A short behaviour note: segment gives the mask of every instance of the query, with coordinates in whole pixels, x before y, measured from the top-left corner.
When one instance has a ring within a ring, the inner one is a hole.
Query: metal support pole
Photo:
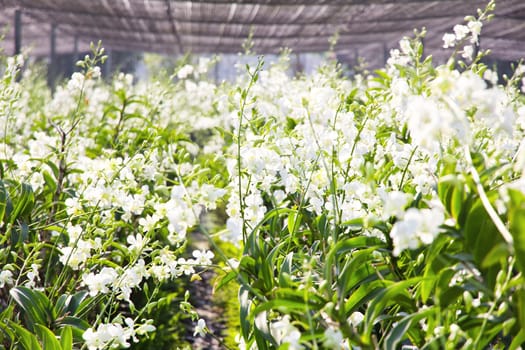
[[[104,64],[103,70],[103,74],[105,79],[109,79],[111,75],[112,63],[112,51],[110,50],[106,50],[107,59],[106,60]]]
[[[220,60],[217,59],[215,62],[214,67],[214,80],[216,84],[219,83],[219,68]]]
[[[389,57],[389,51],[386,43],[384,41],[383,46],[383,54],[384,60],[383,65],[386,65],[387,62]]]
[[[17,55],[21,53],[22,33],[21,9],[16,9],[14,15],[14,54]]]
[[[72,72],[75,72],[77,68],[76,66],[76,62],[78,61],[79,52],[78,51],[78,37],[76,34],[74,37],[73,49],[72,66]]]
[[[52,24],[51,26],[50,35],[50,60],[48,68],[48,83],[50,87],[54,90],[55,81],[57,72],[56,71],[56,24]]]
[[[304,68],[301,61],[301,54],[299,53],[295,53],[295,60],[294,75],[297,75],[303,72],[304,70]]]

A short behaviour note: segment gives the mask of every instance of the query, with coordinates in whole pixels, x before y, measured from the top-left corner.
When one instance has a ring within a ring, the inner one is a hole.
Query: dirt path
[[[193,336],[195,323],[189,325],[187,331],[186,340],[192,344],[192,349],[212,350],[227,349],[222,345],[223,333],[226,328],[224,317],[224,310],[213,303],[212,282],[215,275],[213,271],[206,271],[201,274],[202,280],[193,281],[190,285],[190,290],[191,296],[190,300],[199,316],[205,320],[210,333],[203,337],[198,336]],[[209,244],[205,236],[200,234],[195,234],[192,238],[192,248],[197,249],[209,249]]]

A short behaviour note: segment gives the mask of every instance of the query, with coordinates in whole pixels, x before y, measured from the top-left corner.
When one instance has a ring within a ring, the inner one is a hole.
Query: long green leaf
[[[43,346],[43,350],[62,350],[62,347],[60,343],[53,332],[46,327],[36,323],[35,327],[37,335],[38,335],[42,342]]]
[[[368,284],[363,284],[358,287],[357,290],[352,293],[348,299],[345,304],[344,310],[344,314],[346,318],[350,316],[353,312],[358,310],[362,306],[370,300],[371,300],[381,293],[386,287],[394,282],[386,280],[376,280]]]
[[[495,225],[490,218],[479,199],[473,206],[468,214],[464,229],[467,249],[471,252],[476,263],[481,264],[487,255],[494,246],[503,241]]]
[[[1,334],[4,334],[9,340],[9,341],[13,342],[15,338],[15,334],[7,325],[7,324],[0,321],[0,337],[6,339]]]
[[[72,350],[73,346],[73,338],[72,327],[70,326],[66,326],[64,327],[63,327],[61,332],[60,335],[60,342],[62,350]]]
[[[24,310],[30,322],[29,328],[32,329],[34,324],[48,325],[55,320],[54,310],[49,300],[42,292],[30,289],[23,286],[19,286],[10,290],[10,295],[20,308]]]
[[[301,301],[287,299],[281,298],[283,299],[273,299],[263,303],[257,306],[254,311],[254,314],[259,314],[260,312],[272,310],[278,310],[285,314],[296,313],[303,314],[314,307],[318,309],[315,304],[312,304]]]
[[[230,282],[230,281],[235,280],[238,274],[237,271],[231,271],[226,274],[218,278],[218,280],[214,287],[214,291],[218,291],[219,290]]]
[[[89,328],[90,324],[78,317],[72,316],[67,316],[63,318],[62,318],[58,324],[61,325],[68,325],[81,330],[85,330]]]
[[[403,340],[407,338],[408,332],[412,325],[413,324],[433,313],[437,310],[434,306],[423,311],[416,313],[407,315],[396,324],[390,331],[385,338],[384,346],[383,346],[385,350],[396,349],[398,344]]]
[[[379,239],[374,237],[363,236],[359,236],[343,240],[338,242],[329,252],[326,259],[325,268],[325,276],[328,282],[327,286],[331,286],[333,280],[334,268],[337,257],[348,253],[356,249],[361,248],[366,248],[374,246],[384,246],[384,242]]]
[[[36,336],[23,327],[12,321],[9,321],[9,327],[12,328],[22,348],[26,350],[42,350],[42,347],[40,345]]]
[[[32,187],[28,184],[23,183],[19,185],[20,187],[20,192],[17,196],[16,201],[13,199],[14,204],[13,205],[14,207],[7,220],[11,224],[21,217],[26,215],[33,209],[35,199],[34,194]]]
[[[239,291],[240,311],[240,323],[242,335],[245,339],[249,339],[250,330],[251,326],[250,317],[250,311],[252,303],[249,297],[249,291],[242,285]]]
[[[287,225],[288,231],[291,236],[294,236],[296,231],[297,231],[301,224],[302,220],[302,216],[300,212],[296,211],[291,213],[288,216],[288,221]]]
[[[263,312],[256,316],[254,320],[255,326],[254,333],[257,345],[258,345],[258,349],[268,349],[267,341],[276,345],[274,340],[271,334],[269,327],[268,328],[267,313]]]
[[[525,195],[519,191],[510,189],[509,194],[511,200],[511,204],[509,212],[510,231],[514,240],[514,248],[516,255],[516,260],[517,266],[521,273],[525,275]]]
[[[516,335],[512,341],[509,347],[509,350],[517,350],[521,345],[525,343],[525,329],[522,328]]]
[[[365,333],[366,337],[370,337],[372,330],[377,318],[378,318],[388,304],[395,301],[398,297],[403,296],[407,297],[409,299],[411,298],[407,291],[409,287],[421,281],[422,277],[417,277],[397,282],[387,287],[371,301],[365,316],[366,323],[365,324]]]
[[[73,315],[81,318],[91,311],[98,303],[98,302],[104,297],[100,294],[93,298],[87,298],[88,293],[84,291],[75,294],[69,304],[67,310]]]
[[[343,267],[338,279],[338,282],[341,293],[341,298],[344,298],[348,291],[352,289],[362,281],[372,274],[375,274],[375,270],[370,267],[369,261],[374,259],[372,253],[376,251],[376,247],[371,247],[371,248],[359,250],[353,253]]]
[[[9,195],[3,181],[1,179],[0,181],[0,222],[2,222],[4,218],[9,197]]]
[[[279,282],[280,287],[290,287],[291,281],[290,277],[292,270],[292,264],[294,252],[289,252],[291,253],[287,254],[282,263],[280,267],[278,278]]]

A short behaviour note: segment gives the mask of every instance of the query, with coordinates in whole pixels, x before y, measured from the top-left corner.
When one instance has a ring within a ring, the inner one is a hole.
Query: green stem
[[[238,187],[239,199],[240,211],[242,223],[242,228],[243,242],[245,243],[247,239],[245,220],[244,208],[242,194],[242,178],[241,155],[241,135],[243,118],[247,102],[249,92],[257,80],[258,78],[258,74],[262,68],[263,64],[263,60],[259,58],[258,64],[252,74],[248,69],[248,73],[250,77],[250,80],[246,89],[241,91],[241,98],[239,112],[238,111],[239,121],[237,133],[237,153]]]
[[[470,173],[475,184],[477,192],[484,207],[489,216],[500,233],[503,238],[509,245],[513,245],[513,238],[511,234],[491,204],[482,185],[480,177],[474,165],[470,154],[470,150],[468,144],[464,148],[465,157],[467,161]]]
[[[473,345],[474,350],[479,348],[478,344],[485,333],[485,329],[488,321],[488,317],[492,316],[497,304],[499,307],[499,303],[498,303],[502,296],[510,281],[512,275],[512,271],[514,266],[514,259],[512,259],[509,264],[505,280],[501,286],[501,293],[496,295],[496,297],[487,313],[485,318],[484,316],[483,322],[480,329],[477,333],[477,337]],[[496,288],[498,288],[498,284],[496,284]]]

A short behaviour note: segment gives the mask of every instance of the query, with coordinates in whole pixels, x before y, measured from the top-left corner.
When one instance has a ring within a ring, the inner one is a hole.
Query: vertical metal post
[[[106,50],[107,59],[106,60],[104,64],[103,71],[103,76],[107,79],[109,79],[111,74],[112,64],[112,50]]]
[[[297,75],[303,72],[304,68],[301,61],[301,54],[299,53],[295,53],[295,60],[294,71],[294,75]]]
[[[21,53],[22,35],[22,30],[21,11],[20,9],[16,9],[14,15],[14,54],[17,55]]]
[[[79,36],[75,35],[73,40],[74,40],[73,44],[73,48],[72,67],[72,72],[75,72],[76,70],[76,63],[78,60],[78,54],[79,56],[78,49],[78,37]]]
[[[384,41],[383,43],[383,54],[384,60],[383,65],[385,66],[388,60],[389,56],[389,51],[386,43]]]
[[[48,70],[48,83],[49,85],[52,89],[54,91],[55,80],[57,75],[56,68],[56,24],[53,23],[51,26],[50,35],[50,60]]]
[[[214,66],[214,77],[215,83],[218,83],[219,81],[219,68],[220,60],[216,59]]]

